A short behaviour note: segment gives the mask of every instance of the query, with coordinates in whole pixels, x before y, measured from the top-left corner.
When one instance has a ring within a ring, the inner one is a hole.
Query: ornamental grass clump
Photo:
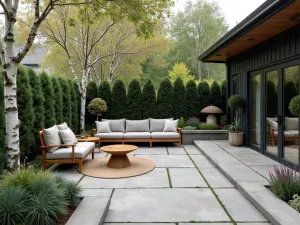
[[[188,126],[192,126],[197,128],[198,127],[200,122],[199,118],[195,117],[189,117],[191,118],[187,119],[185,125]]]
[[[274,173],[270,173],[270,183],[271,191],[279,198],[286,202],[293,199],[294,194],[300,194],[300,174],[294,170],[288,168],[283,166],[277,167],[279,166],[274,166]]]

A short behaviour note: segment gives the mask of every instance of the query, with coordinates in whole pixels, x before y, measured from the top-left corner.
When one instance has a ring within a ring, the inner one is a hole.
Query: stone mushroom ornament
[[[215,106],[208,106],[204,108],[201,111],[201,113],[205,113],[209,114],[206,119],[206,123],[210,124],[214,124],[217,125],[217,119],[215,115],[213,114],[221,114],[224,112],[221,109]]]

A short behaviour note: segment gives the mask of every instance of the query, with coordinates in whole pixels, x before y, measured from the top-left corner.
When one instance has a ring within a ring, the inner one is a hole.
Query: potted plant
[[[229,125],[225,127],[229,137],[229,143],[233,146],[239,146],[243,145],[243,132],[241,131],[240,120],[238,117],[238,110],[239,108],[243,108],[245,104],[245,101],[242,96],[238,95],[233,95],[228,99],[228,103],[229,107],[235,110],[235,118],[233,122]]]
[[[92,114],[97,116],[97,121],[99,121],[99,116],[102,116],[102,113],[107,111],[107,105],[105,101],[100,98],[96,98],[94,99],[89,103],[88,107],[88,111]]]

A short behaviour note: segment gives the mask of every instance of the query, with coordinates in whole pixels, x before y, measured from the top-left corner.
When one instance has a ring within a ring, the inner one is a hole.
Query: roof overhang
[[[236,56],[249,49],[295,26],[300,23],[300,0],[267,0],[257,9],[213,45],[197,59],[206,62],[225,63],[230,58]]]

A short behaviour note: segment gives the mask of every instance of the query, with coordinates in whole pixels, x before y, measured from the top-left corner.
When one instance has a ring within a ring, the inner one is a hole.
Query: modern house
[[[226,63],[227,69],[228,97],[234,94],[238,94],[244,97],[247,102],[247,106],[242,112],[242,125],[245,136],[245,145],[250,147],[259,152],[279,161],[284,164],[293,167],[300,168],[299,163],[300,159],[299,148],[299,119],[291,114],[288,107],[291,99],[300,93],[300,0],[268,0],[230,31],[203,54],[198,59],[204,62],[219,63]],[[227,113],[228,117],[232,119],[232,113],[228,108]]]

